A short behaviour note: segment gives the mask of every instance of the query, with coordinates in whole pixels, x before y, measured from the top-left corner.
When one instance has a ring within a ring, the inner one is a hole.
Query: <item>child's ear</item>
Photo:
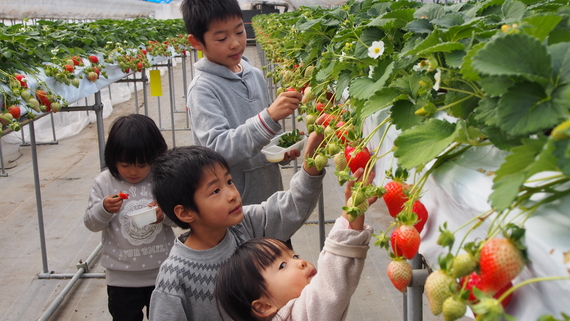
[[[174,209],[174,212],[178,219],[179,219],[184,222],[189,223],[193,222],[195,219],[196,213],[193,211],[187,209],[183,206],[181,205],[176,205]]]
[[[204,46],[193,34],[189,34],[188,37],[188,39],[194,49],[199,51],[203,51],[204,47]]]
[[[261,298],[252,302],[252,306],[253,312],[257,317],[262,319],[271,317],[277,313],[278,309],[274,306],[272,305],[270,301],[265,298]]]

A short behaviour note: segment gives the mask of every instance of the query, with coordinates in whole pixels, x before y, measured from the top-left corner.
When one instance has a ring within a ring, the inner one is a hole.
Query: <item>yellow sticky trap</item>
[[[160,70],[150,70],[149,72],[150,84],[150,88],[151,96],[162,96],[162,86],[161,81]]]
[[[201,51],[197,51],[198,55],[199,60],[200,59],[203,58],[203,52]]]

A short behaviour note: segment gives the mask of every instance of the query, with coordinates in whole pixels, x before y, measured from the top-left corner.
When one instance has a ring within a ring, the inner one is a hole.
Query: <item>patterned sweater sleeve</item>
[[[312,176],[302,169],[292,177],[289,190],[276,192],[265,201],[260,204],[248,206],[243,209],[245,214],[243,223],[251,238],[265,236],[285,240],[289,239],[304,223],[315,208],[322,190],[322,182],[325,175],[325,169],[319,176]]]
[[[103,189],[104,183],[104,173],[102,173],[94,180],[89,197],[88,206],[84,215],[84,224],[90,231],[95,232],[101,231],[107,227],[115,214],[106,211],[103,205],[103,200],[108,196]]]
[[[368,225],[361,231],[347,229],[338,218],[333,228],[326,239],[325,245],[318,258],[318,273],[304,289],[299,298],[289,301],[272,320],[289,320],[293,321],[308,320],[323,320],[332,321],[345,319],[351,298],[358,285],[364,265],[373,229]]]

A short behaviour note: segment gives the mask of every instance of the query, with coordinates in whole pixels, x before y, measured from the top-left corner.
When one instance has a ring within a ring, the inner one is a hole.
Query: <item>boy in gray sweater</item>
[[[302,98],[301,92],[293,91],[285,92],[279,95],[272,104],[265,79],[261,71],[253,66],[243,54],[246,47],[246,35],[241,8],[236,0],[185,0],[181,5],[181,10],[189,36],[189,40],[194,48],[203,52],[204,57],[195,64],[196,73],[188,89],[187,104],[194,137],[194,144],[210,148],[221,154],[228,162],[235,185],[242,195],[243,204],[257,204],[265,200],[276,191],[284,189],[279,164],[268,162],[260,151],[277,134],[282,131],[279,121],[291,115],[297,109]],[[299,152],[295,150],[286,155],[281,164],[285,164],[299,156]]]
[[[154,163],[152,171],[153,177],[152,190],[159,206],[168,218],[172,220],[181,228],[190,230],[177,238],[169,256],[161,266],[151,298],[150,320],[194,320],[198,321],[221,320],[216,305],[214,296],[215,278],[220,267],[233,253],[240,244],[250,239],[264,236],[285,240],[289,239],[304,223],[315,207],[321,190],[324,173],[314,167],[308,167],[307,162],[303,162],[303,170],[297,172],[291,180],[289,191],[278,191],[261,204],[243,206],[240,194],[233,183],[228,164],[220,154],[205,147],[195,146],[188,146],[171,149]],[[309,137],[305,151],[307,157],[312,157],[324,137],[313,132]]]

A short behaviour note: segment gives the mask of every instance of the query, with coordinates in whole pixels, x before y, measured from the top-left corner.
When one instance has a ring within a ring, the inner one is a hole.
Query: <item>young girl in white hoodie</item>
[[[233,321],[258,320],[288,320],[292,321],[311,320],[345,320],[351,297],[359,282],[368,249],[368,245],[373,231],[371,227],[365,224],[363,215],[350,222],[347,215],[344,211],[341,217],[337,219],[327,238],[323,249],[319,256],[318,263],[319,271],[310,263],[301,259],[286,243],[272,238],[257,238],[243,243],[222,267],[217,275],[215,293],[219,308],[223,309]],[[346,185],[345,198],[349,199],[354,180]],[[354,176],[358,177],[363,173],[361,168]],[[368,200],[371,204],[376,201],[375,197]],[[369,176],[370,182],[374,175]]]

